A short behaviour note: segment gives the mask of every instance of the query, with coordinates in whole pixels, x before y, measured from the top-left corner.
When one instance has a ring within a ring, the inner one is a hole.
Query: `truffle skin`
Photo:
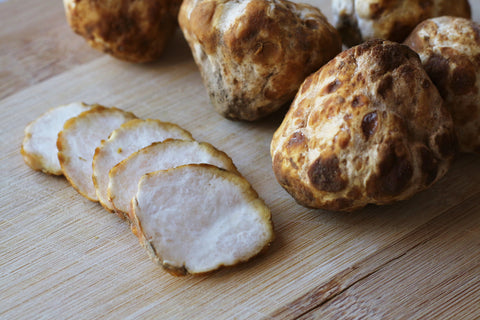
[[[398,42],[402,42],[417,25],[425,19],[446,15],[457,16],[467,18],[471,18],[471,10],[468,0],[372,0],[332,0],[332,8],[334,20],[334,24],[339,31],[345,44],[349,46],[357,45],[364,41],[377,38]]]
[[[480,28],[479,24],[467,19],[451,17],[440,17],[424,21],[418,26],[407,39],[405,43],[418,53],[425,69],[446,102],[446,106],[452,115],[459,144],[460,151],[480,154]]]
[[[119,0],[100,1],[94,0],[63,0],[68,23],[75,32],[85,38],[91,47],[109,54],[119,59],[134,62],[147,62],[159,59],[177,26],[177,16],[181,0],[145,0],[141,1]]]
[[[293,99],[297,90],[305,78],[331,59],[341,51],[341,40],[337,32],[318,9],[309,5],[295,3],[283,0],[184,0],[179,15],[179,24],[192,51],[213,105],[218,113],[229,119],[253,121],[270,114]]]
[[[385,204],[408,198],[431,185],[446,173],[456,152],[456,140],[451,116],[444,106],[441,96],[423,69],[417,54],[404,45],[382,40],[372,40],[345,51],[305,80],[283,122],[273,136],[271,150],[274,172],[279,183],[302,205],[336,211],[351,211],[369,204]]]

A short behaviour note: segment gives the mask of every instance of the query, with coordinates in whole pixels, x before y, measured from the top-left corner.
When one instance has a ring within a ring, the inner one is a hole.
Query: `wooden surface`
[[[281,112],[255,124],[226,121],[214,112],[185,42],[179,32],[161,62],[143,65],[125,63],[90,49],[82,39],[71,32],[65,21],[61,1],[7,0],[0,3],[0,76],[1,140],[0,169],[1,173],[0,216],[0,319],[124,319],[295,319],[401,319],[471,319],[480,318],[480,160],[479,156],[461,155],[446,176],[430,189],[406,201],[383,207],[370,206],[355,213],[336,213],[302,208],[278,185],[272,173],[269,146],[272,134],[282,119]],[[277,238],[266,254],[240,266],[200,277],[172,277],[150,261],[125,223],[96,204],[83,198],[61,177],[48,176],[30,169],[24,164],[19,152],[25,125],[50,108],[72,101],[96,102],[129,110],[144,118],[154,118],[177,123],[191,132],[197,140],[209,142],[230,155],[239,169],[271,207]],[[474,7],[474,20],[479,21],[480,2],[470,1]],[[329,0],[316,2],[330,16]]]

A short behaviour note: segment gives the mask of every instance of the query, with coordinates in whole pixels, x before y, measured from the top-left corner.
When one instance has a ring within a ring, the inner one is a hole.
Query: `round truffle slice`
[[[283,0],[246,0],[242,1],[232,0],[221,1],[211,0],[184,0],[179,15],[179,23],[197,64],[215,110],[224,117],[231,119],[253,121],[272,113],[293,99],[300,85],[307,76],[315,71],[341,51],[341,39],[335,28],[327,20],[320,10],[307,4],[298,4]]]
[[[120,59],[133,62],[146,62],[159,59],[173,34],[177,26],[177,16],[181,0],[159,0],[129,1],[63,0],[64,4],[67,20],[74,32],[85,38],[91,47],[109,54]]]
[[[62,170],[57,156],[58,150],[56,145],[58,133],[62,130],[65,122],[69,119],[85,111],[89,110],[91,106],[78,102],[57,107],[51,109],[30,123],[24,130],[25,134],[21,149],[21,153],[26,164],[35,170],[41,171],[45,173],[56,175],[62,175]]]
[[[107,139],[111,132],[119,127],[124,123],[135,118],[134,114],[115,108],[109,108],[99,105],[89,110],[84,112],[75,117],[70,119],[65,122],[63,129],[58,135],[57,145],[58,151],[58,157],[63,173],[67,179],[77,191],[88,199],[94,201],[98,201],[95,190],[92,177],[92,163],[95,150],[101,143],[102,140]]]
[[[297,201],[305,206],[330,210],[341,210],[350,211],[370,204],[385,204],[408,198],[431,185],[445,174],[453,159],[456,149],[456,140],[452,119],[438,91],[424,70],[417,54],[405,45],[381,40],[372,40],[343,52],[325,66],[305,80],[283,122],[273,136],[271,150],[274,172],[279,182]]]
[[[200,274],[212,271],[224,266],[232,266],[250,259],[265,249],[273,239],[273,230],[270,211],[245,179],[233,173],[208,165],[188,165],[144,175],[138,184],[138,191],[133,202],[133,216],[140,242],[146,249],[152,260],[161,265],[169,272],[175,275]]]
[[[95,150],[92,166],[93,166],[93,180],[97,196],[102,206],[109,211],[114,211],[113,205],[108,199],[107,191],[109,179],[108,175],[110,170],[117,164],[126,158],[134,152],[155,142],[162,141],[168,139],[176,139],[193,140],[192,134],[175,124],[149,119],[145,120],[139,119],[134,119],[123,124],[112,132],[107,140],[102,141],[101,145]]]
[[[332,0],[333,21],[335,26],[339,31],[345,44],[351,46],[359,44],[365,41],[378,38],[398,42],[402,42],[415,27],[425,19],[446,15],[470,18],[471,14],[470,6],[467,0],[431,0],[427,1],[411,0]]]
[[[137,191],[138,182],[143,175],[152,172],[160,170],[164,170],[182,165],[203,163],[213,165],[235,173],[239,174],[231,159],[223,152],[218,150],[208,143],[203,142],[175,140],[169,140],[162,142],[157,142],[134,153],[111,169],[109,176],[108,195],[110,200],[119,216],[127,218],[131,208],[131,201]]]
[[[452,115],[459,144],[460,151],[480,153],[480,24],[463,18],[447,17],[440,17],[424,21],[418,26],[406,40],[405,43],[418,53],[425,69],[446,102],[446,106]]]

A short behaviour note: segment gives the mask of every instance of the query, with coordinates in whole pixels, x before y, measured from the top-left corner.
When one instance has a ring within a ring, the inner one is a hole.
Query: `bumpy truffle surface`
[[[304,5],[282,0],[184,0],[179,15],[179,23],[199,68],[213,104],[217,112],[226,118],[253,121],[273,112],[292,99],[304,79],[310,74],[315,71],[341,51],[341,40],[336,30],[319,10],[309,5]]]
[[[343,40],[346,45],[351,46],[359,44],[364,41],[377,38],[399,42],[402,42],[415,27],[421,22],[426,19],[446,15],[457,16],[466,18],[470,18],[471,14],[470,6],[467,0],[371,0],[332,0],[332,7],[334,18],[334,24],[341,34]]]
[[[418,53],[427,72],[446,102],[446,106],[452,114],[459,143],[460,151],[480,153],[480,25],[470,20],[452,17],[440,17],[424,21],[418,26],[407,39],[405,43]]]
[[[106,0],[102,1],[92,0],[64,0],[64,3],[67,19],[72,29],[78,34],[85,38],[92,47],[120,59],[133,62],[146,62],[159,59],[177,26],[177,16],[181,0],[145,0],[141,1],[121,0]]]
[[[271,150],[274,172],[278,181],[299,203],[308,207],[350,211],[370,204],[385,204],[405,199],[430,186],[447,172],[456,150],[456,141],[452,120],[436,88],[423,69],[417,54],[406,46],[387,41],[373,40],[343,52],[305,80],[283,122],[273,136]]]

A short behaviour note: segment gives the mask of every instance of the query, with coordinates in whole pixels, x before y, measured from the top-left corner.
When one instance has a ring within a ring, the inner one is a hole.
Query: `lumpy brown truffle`
[[[470,20],[452,17],[441,17],[423,21],[404,42],[418,53],[425,69],[446,102],[446,106],[452,115],[459,144],[460,151],[467,152],[472,152],[480,154],[480,25]]]
[[[64,0],[67,19],[72,29],[78,34],[85,38],[92,47],[120,59],[132,62],[147,62],[156,60],[160,58],[177,25],[177,16],[181,0],[149,0],[137,1],[119,0],[107,1],[85,0]]]
[[[370,204],[385,204],[408,198],[431,185],[447,172],[456,151],[456,141],[452,119],[438,91],[423,69],[417,54],[405,45],[379,40],[372,40],[343,52],[304,81],[283,122],[273,136],[271,147],[273,169],[278,181],[300,204],[315,208],[350,211]]]
[[[389,0],[332,0],[332,7],[334,19],[334,24],[341,34],[344,43],[349,46],[357,45],[364,41],[377,38],[399,42],[402,42],[415,27],[421,22],[426,19],[446,15],[457,16],[466,18],[470,18],[471,14],[470,6],[467,0],[397,0],[393,1]]]
[[[229,119],[253,121],[268,115],[292,100],[299,87],[306,77],[331,59],[341,51],[341,40],[336,30],[327,20],[320,10],[309,5],[299,4],[284,0],[246,0],[242,1],[232,0],[184,0],[179,15],[179,23],[199,68],[212,103],[218,113]]]

